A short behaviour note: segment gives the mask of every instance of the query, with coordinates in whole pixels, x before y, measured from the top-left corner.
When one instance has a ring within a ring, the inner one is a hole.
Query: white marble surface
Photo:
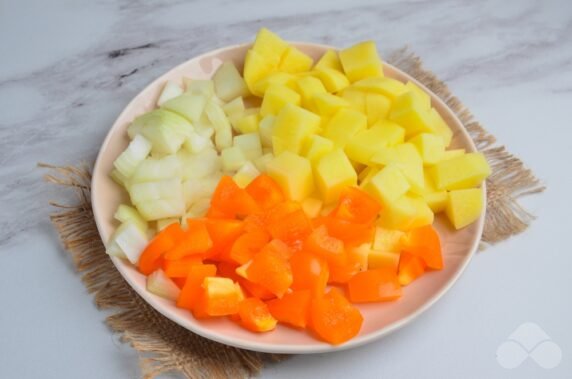
[[[572,329],[570,227],[572,179],[568,165],[572,157],[572,132],[570,112],[572,105],[572,1],[550,1],[376,1],[372,0],[292,1],[142,1],[0,0],[0,291],[0,378],[137,378],[136,355],[129,347],[119,344],[103,323],[104,313],[97,311],[63,252],[48,221],[48,200],[63,198],[57,190],[42,183],[37,161],[66,165],[93,159],[109,126],[128,101],[152,79],[183,60],[211,49],[251,39],[260,26],[267,26],[288,39],[314,41],[344,46],[363,39],[375,39],[383,54],[408,43],[454,90],[498,139],[523,158],[550,187],[545,194],[524,201],[539,218],[525,234],[489,249],[475,258],[456,286],[432,309],[408,327],[374,344],[338,354],[297,357],[263,371],[262,378],[377,378],[381,377],[496,378],[568,378],[572,376]],[[564,355],[558,368],[543,370],[530,359],[517,369],[505,370],[495,360],[496,349],[516,327],[527,320],[539,324],[560,347]]]

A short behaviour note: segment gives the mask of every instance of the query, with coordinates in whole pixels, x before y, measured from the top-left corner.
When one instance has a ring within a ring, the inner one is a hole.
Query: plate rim
[[[145,287],[139,286],[127,273],[122,259],[110,256],[111,260],[121,275],[135,292],[152,307],[162,315],[182,327],[205,338],[227,345],[248,350],[267,353],[292,354],[314,354],[341,351],[365,345],[397,331],[417,318],[444,296],[457,281],[472,259],[481,241],[487,209],[485,204],[482,214],[477,221],[477,237],[470,248],[470,252],[466,256],[455,273],[440,290],[435,293],[420,307],[406,316],[380,329],[365,335],[356,337],[340,345],[332,345],[321,342],[317,345],[282,345],[274,343],[262,343],[250,341],[246,343],[241,338],[229,337],[219,333],[213,333],[209,330],[201,327],[189,327],[179,315],[171,314],[160,302],[159,298],[147,291]],[[98,185],[96,173],[99,169],[105,149],[112,137],[112,131],[116,128],[117,122],[129,109],[135,105],[140,94],[146,91],[174,71],[178,70],[192,61],[233,49],[243,48],[253,43],[243,43],[230,45],[205,52],[190,58],[166,71],[154,79],[136,94],[121,111],[109,129],[99,149],[92,173],[91,196],[92,211],[99,235],[105,245],[103,232],[96,193]],[[445,108],[461,127],[460,131],[467,139],[473,150],[479,151],[467,130],[454,111],[438,96],[415,78],[399,68],[384,61],[384,65],[389,67],[421,87],[431,95],[431,100],[439,102],[441,107]],[[313,48],[338,50],[337,47],[325,44],[296,41],[288,41],[292,46]],[[486,205],[486,180],[481,186],[483,197]]]

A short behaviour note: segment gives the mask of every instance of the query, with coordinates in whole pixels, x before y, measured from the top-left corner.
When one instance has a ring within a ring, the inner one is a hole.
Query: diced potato
[[[383,77],[377,78],[369,78],[360,80],[352,84],[351,88],[359,89],[363,91],[377,93],[381,94],[387,97],[392,101],[393,101],[399,96],[407,92],[408,92],[408,88],[401,82],[395,79]]]
[[[357,183],[357,175],[351,163],[345,154],[340,148],[325,155],[319,160],[315,166],[315,176],[316,184],[325,204],[329,204],[337,201],[342,190],[348,186],[355,186]]]
[[[484,180],[490,175],[491,170],[486,159],[482,153],[470,153],[458,157],[439,162],[430,169],[430,174],[437,189],[441,190],[445,189],[447,190],[466,189],[478,186]]]
[[[258,130],[260,135],[261,143],[263,147],[272,147],[272,138],[274,126],[274,122],[276,117],[272,115],[269,115],[261,119],[259,123]]]
[[[315,218],[319,216],[322,209],[323,203],[320,199],[312,198],[314,197],[310,197],[305,199],[304,199],[301,204],[303,210],[307,216],[311,218]]]
[[[249,95],[249,91],[246,83],[235,66],[230,60],[222,64],[215,73],[213,77],[214,86],[216,95],[221,99],[226,102],[230,101],[240,96],[244,96],[245,97]]]
[[[386,269],[393,270],[397,273],[400,256],[400,252],[382,251],[371,249],[368,255],[368,269]]]
[[[313,96],[313,105],[312,109],[321,116],[326,118],[331,116],[336,113],[339,109],[344,108],[350,107],[350,104],[345,100],[338,96],[328,93],[318,93]]]
[[[401,170],[408,180],[413,190],[422,191],[424,186],[423,162],[415,146],[409,143],[405,143],[390,147],[381,149],[371,157],[371,162],[375,164],[382,165],[396,164]]]
[[[263,56],[259,53],[251,49],[246,52],[244,64],[243,76],[246,83],[252,93],[257,94],[254,90],[254,84],[274,71],[275,67]]]
[[[249,133],[236,136],[233,139],[233,145],[241,149],[248,162],[262,156],[262,148],[259,135],[258,133]]]
[[[390,229],[396,229],[406,231],[414,228],[432,224],[434,217],[431,210],[421,198],[405,195],[397,199],[386,205],[382,212],[380,212],[380,217],[378,222],[379,226]]]
[[[172,81],[167,81],[157,101],[157,106],[161,107],[164,103],[180,95],[184,92],[182,88],[176,83]]]
[[[248,160],[246,156],[240,147],[236,146],[233,146],[225,148],[221,151],[222,164],[223,170],[227,172],[231,172],[240,169]]]
[[[377,226],[376,228],[373,246],[374,250],[382,251],[399,253],[401,250],[401,238],[405,235],[404,231],[387,229]]]
[[[300,201],[309,196],[314,190],[314,185],[312,173],[312,168],[310,162],[305,158],[288,151],[284,151],[267,164],[267,174],[279,184],[284,191],[286,196],[291,200]]]
[[[440,135],[443,139],[446,147],[450,145],[453,137],[453,133],[447,124],[436,110],[435,108],[432,108],[429,113],[429,117],[433,125],[436,134]]]
[[[306,142],[303,150],[302,155],[309,159],[312,163],[316,162],[322,157],[326,154],[334,150],[334,143],[330,140],[321,136],[317,135],[312,135]]]
[[[257,169],[261,172],[266,172],[268,163],[272,161],[274,159],[274,155],[271,153],[267,153],[256,159],[255,158],[254,163]]]
[[[282,109],[274,121],[273,132],[273,147],[276,156],[280,150],[285,150],[290,151],[296,154],[300,153],[304,143],[310,136],[319,130],[321,121],[319,116],[302,108],[292,104],[286,104]]]
[[[371,159],[376,152],[385,147],[392,146],[403,142],[405,132],[403,128],[396,124],[386,120],[382,120],[372,126],[368,129],[360,131],[354,135],[345,147],[345,151],[350,159],[357,162],[365,164],[369,164]]]
[[[253,114],[245,114],[234,121],[234,129],[243,134],[257,132],[259,129],[259,124],[260,116],[257,112]]]
[[[263,96],[269,87],[274,85],[278,85],[287,87],[291,89],[295,89],[296,87],[295,82],[297,77],[292,74],[284,72],[274,72],[262,78],[254,84],[252,90],[253,94],[259,96]]]
[[[384,205],[388,205],[405,194],[409,190],[410,185],[407,179],[401,171],[396,165],[391,164],[380,170],[376,175],[372,177],[368,184],[363,189]]]
[[[341,97],[349,103],[351,108],[355,110],[365,114],[367,105],[366,100],[367,95],[366,92],[352,88],[353,87],[348,87],[341,93]]]
[[[328,50],[323,55],[318,61],[314,67],[315,70],[321,69],[328,68],[343,72],[343,70],[338,54],[335,50]]]
[[[406,138],[410,138],[422,133],[435,133],[435,127],[429,111],[425,109],[421,101],[410,92],[407,92],[395,100],[389,115],[389,119],[396,122],[404,127],[406,131]]]
[[[382,63],[377,52],[375,42],[371,41],[365,41],[348,48],[344,49],[339,52],[339,56],[343,69],[351,83],[366,78],[383,76]]]
[[[210,99],[215,93],[214,83],[212,80],[204,79],[206,80],[201,80],[186,78],[182,78],[185,85],[185,92],[189,94],[200,95],[204,96],[206,99]]]
[[[391,106],[391,100],[384,95],[376,93],[366,93],[366,107],[365,111],[367,115],[368,121],[368,125],[373,125],[378,121],[384,119],[388,117]]]
[[[465,149],[454,149],[452,150],[447,150],[443,153],[442,160],[440,161],[445,161],[449,159],[455,158],[461,156],[465,154]]]
[[[188,93],[185,93],[163,103],[162,108],[178,114],[184,117],[193,123],[198,122],[207,103],[207,99],[204,95],[200,95]]]
[[[425,166],[431,166],[437,163],[443,159],[443,155],[445,151],[444,141],[440,136],[433,134],[425,133],[421,133],[416,136],[408,141],[416,147],[422,159]]]
[[[286,104],[300,105],[301,99],[299,94],[293,90],[283,85],[271,85],[265,92],[260,111],[261,116],[264,117],[268,115],[277,115]]]
[[[352,109],[340,108],[334,115],[327,124],[323,133],[323,136],[333,141],[335,146],[335,147],[343,149],[348,142],[359,132],[367,128],[367,119],[365,115]]]
[[[380,170],[379,168],[372,166],[366,166],[366,168],[359,173],[358,179],[359,187],[363,189],[364,189],[371,180]]]
[[[234,182],[240,187],[244,188],[258,176],[260,175],[260,172],[252,162],[246,162],[238,171],[233,177]]]
[[[446,190],[437,190],[434,185],[433,180],[426,169],[424,172],[425,183],[424,181],[425,186],[423,190],[417,193],[417,195],[421,196],[434,213],[438,213],[444,210],[447,202],[448,196]]]
[[[266,28],[261,28],[258,32],[254,43],[251,50],[252,50],[259,54],[268,62],[275,67],[277,67],[281,58],[288,48],[288,43],[283,40],[277,35]]]
[[[426,110],[431,108],[431,99],[430,95],[414,83],[410,81],[406,82],[406,87],[418,97],[421,101]]]
[[[322,83],[319,79],[311,76],[306,76],[297,79],[296,84],[297,90],[301,96],[301,102],[304,107],[308,109],[313,107],[313,99],[316,94],[322,93],[326,93],[326,89]]]
[[[454,190],[449,192],[445,213],[455,228],[456,229],[460,229],[472,223],[477,220],[482,212],[484,204],[483,193],[481,188],[472,188],[474,189]]]
[[[234,99],[226,104],[222,107],[224,112],[227,116],[231,117],[234,115],[238,115],[242,114],[245,110],[245,107],[243,99],[240,95]]]
[[[341,72],[331,68],[320,68],[315,71],[315,75],[321,80],[328,92],[335,93],[340,91],[345,88],[349,85],[349,81],[347,77]]]
[[[297,48],[293,46],[288,46],[286,50],[283,54],[280,62],[278,67],[280,71],[291,73],[295,73],[309,71],[313,64],[313,59],[301,51]]]

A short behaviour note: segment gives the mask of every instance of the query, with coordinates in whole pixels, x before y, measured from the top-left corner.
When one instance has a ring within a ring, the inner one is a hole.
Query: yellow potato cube
[[[349,158],[354,161],[365,164],[369,164],[373,155],[381,149],[388,146],[392,146],[403,142],[405,132],[403,128],[393,122],[382,120],[374,125],[370,128],[359,132],[354,135],[345,147],[345,151]]]
[[[371,41],[364,41],[353,46],[342,50],[338,53],[343,69],[351,83],[362,79],[372,77],[378,77],[383,76],[382,63],[376,48],[375,42]]]
[[[366,98],[367,94],[365,92],[348,87],[341,93],[341,97],[349,103],[351,108],[357,111],[366,114]]]
[[[272,139],[274,128],[274,122],[276,117],[272,115],[268,115],[260,120],[258,124],[258,129],[262,146],[270,148],[272,147]]]
[[[310,162],[305,158],[288,151],[285,151],[267,163],[266,167],[268,175],[276,181],[281,187],[288,198],[295,201],[301,201],[310,195],[314,190],[314,185],[312,173],[312,168]]]
[[[406,231],[414,228],[432,224],[433,222],[434,216],[431,210],[421,198],[405,195],[397,199],[386,205],[382,212],[380,212],[380,217],[378,223],[379,226],[390,229],[396,229]]]
[[[407,87],[409,91],[415,94],[415,96],[419,98],[425,109],[429,110],[431,107],[431,99],[430,95],[418,86],[412,82],[410,81],[408,82],[407,82],[405,86]]]
[[[315,198],[310,197],[305,199],[301,202],[302,209],[308,217],[313,218],[319,217],[323,204],[324,203],[320,200]]]
[[[296,78],[293,74],[282,72],[273,72],[257,81],[252,88],[252,93],[258,96],[263,96],[269,87],[275,85],[279,85],[287,87],[291,89],[296,89],[295,82]]]
[[[314,96],[318,94],[323,94],[327,93],[327,92],[321,81],[317,78],[310,76],[306,76],[297,79],[295,83],[296,83],[297,90],[301,96],[301,102],[304,107],[308,109],[313,109],[314,103]]]
[[[451,150],[447,150],[443,153],[442,160],[440,161],[444,161],[453,158],[461,156],[465,154],[465,149],[455,149]]]
[[[401,82],[397,80],[391,78],[387,78],[371,78],[363,79],[357,82],[353,83],[351,87],[359,90],[381,94],[387,97],[392,101],[393,101],[399,96],[407,92],[408,92],[408,88]]]
[[[357,175],[349,160],[342,150],[338,149],[323,156],[317,163],[314,168],[316,184],[319,191],[325,204],[329,204],[337,201],[342,190],[348,186],[355,186],[357,183]]]
[[[432,123],[435,133],[441,136],[444,141],[445,147],[448,147],[451,143],[453,137],[453,133],[447,124],[436,110],[435,108],[431,108],[429,113],[429,117]]]
[[[372,166],[366,166],[366,168],[362,170],[358,176],[358,180],[359,186],[360,188],[364,189],[371,180],[380,170],[379,168]]]
[[[368,269],[386,269],[393,270],[397,273],[400,256],[400,252],[396,252],[380,251],[371,249],[368,255]]]
[[[249,90],[253,93],[253,88],[254,84],[274,71],[275,67],[271,64],[261,55],[254,50],[249,49],[246,54],[244,64],[243,75],[244,79],[248,86]]]
[[[341,72],[331,68],[319,68],[314,71],[314,73],[322,82],[328,91],[328,92],[335,93],[340,91],[345,88],[349,85],[349,81],[347,77]]]
[[[313,109],[317,113],[323,117],[329,117],[335,114],[338,110],[342,108],[347,108],[351,105],[345,100],[338,96],[328,93],[319,93],[313,96]]]
[[[448,218],[456,229],[460,229],[472,223],[477,220],[482,212],[484,203],[483,192],[481,188],[477,188],[473,189],[455,190],[449,192],[448,200],[445,211]]]
[[[405,138],[410,138],[422,133],[435,133],[435,126],[430,111],[424,108],[423,103],[413,92],[406,92],[406,93],[398,97],[394,100],[393,105],[389,114],[389,119],[396,122],[405,128]]]
[[[288,43],[283,40],[277,35],[266,28],[261,28],[258,32],[254,43],[251,50],[256,52],[260,55],[273,66],[277,67],[283,55],[289,47]]]
[[[404,235],[405,237],[405,232],[397,230],[386,229],[378,226],[376,227],[373,245],[373,249],[379,251],[400,253],[401,249],[401,240]]]
[[[264,117],[268,115],[277,115],[286,104],[300,105],[301,98],[299,94],[293,90],[283,85],[271,85],[265,92],[260,111],[260,115]]]
[[[418,195],[422,197],[434,213],[438,213],[444,210],[448,199],[448,195],[446,190],[437,190],[430,175],[426,169],[424,172],[425,183],[424,181],[425,186],[422,190],[416,193]]]
[[[424,190],[424,183],[423,162],[415,146],[410,143],[405,143],[390,147],[381,149],[371,157],[371,163],[382,165],[396,164],[408,180],[413,190],[418,192]]]
[[[317,162],[320,158],[334,150],[334,143],[330,140],[321,136],[317,135],[312,135],[306,142],[303,150],[302,155],[309,159],[313,163]]]
[[[420,154],[422,159],[425,166],[429,166],[433,165],[437,163],[443,159],[443,155],[445,151],[444,141],[440,136],[433,134],[426,133],[422,133],[409,140],[417,149]]]
[[[384,205],[387,205],[404,195],[409,190],[410,185],[407,179],[401,171],[396,165],[388,165],[379,171],[376,175],[371,178],[369,182],[363,189]]]
[[[391,106],[391,100],[384,95],[379,94],[375,93],[366,93],[365,112],[367,116],[368,120],[368,125],[373,125],[378,121],[384,119],[388,117]]]
[[[291,151],[296,154],[300,153],[304,143],[311,135],[316,133],[320,129],[321,120],[319,116],[298,106],[291,104],[286,104],[275,119],[273,129],[273,139],[272,137],[274,151],[276,155],[283,150]]]
[[[282,56],[281,60],[278,67],[280,71],[292,73],[304,72],[310,70],[313,64],[313,59],[295,47],[290,45],[286,50]]]
[[[257,113],[255,114],[247,114],[239,118],[233,123],[233,127],[241,133],[243,134],[257,132],[259,128],[259,123],[260,117]]]
[[[365,115],[352,109],[340,108],[328,122],[323,133],[323,136],[333,141],[335,146],[343,149],[353,136],[358,133],[358,132],[367,128],[367,119]]]
[[[314,67],[317,71],[319,69],[328,68],[343,72],[343,69],[337,52],[333,50],[328,50],[323,55],[318,61]]]
[[[476,187],[491,174],[491,170],[486,159],[482,153],[470,153],[458,157],[439,162],[430,169],[430,174],[437,189],[441,190],[445,189],[447,190],[466,189]]]

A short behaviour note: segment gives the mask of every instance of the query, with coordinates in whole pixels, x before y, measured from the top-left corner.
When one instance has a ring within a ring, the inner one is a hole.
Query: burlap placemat
[[[141,371],[144,378],[152,378],[165,372],[177,372],[189,378],[242,378],[257,374],[266,362],[283,360],[286,356],[257,353],[228,346],[211,341],[194,334],[162,316],[149,305],[126,283],[107,256],[94,221],[90,201],[90,165],[59,167],[41,164],[39,166],[50,168],[51,172],[45,176],[47,181],[70,189],[80,198],[72,205],[50,204],[59,209],[50,216],[65,249],[69,252],[86,288],[94,295],[96,306],[100,309],[109,309],[113,313],[106,320],[112,331],[120,335],[122,341],[128,343],[139,352]],[[508,152],[504,146],[497,145],[494,137],[484,130],[468,110],[433,73],[423,68],[421,60],[405,47],[391,55],[388,61],[417,79],[447,103],[456,114],[469,132],[479,150],[485,154],[492,168],[492,174],[487,180],[487,214],[481,247],[501,241],[525,230],[534,217],[519,205],[518,198],[524,195],[542,192],[544,188],[530,170],[525,167],[522,161]]]

